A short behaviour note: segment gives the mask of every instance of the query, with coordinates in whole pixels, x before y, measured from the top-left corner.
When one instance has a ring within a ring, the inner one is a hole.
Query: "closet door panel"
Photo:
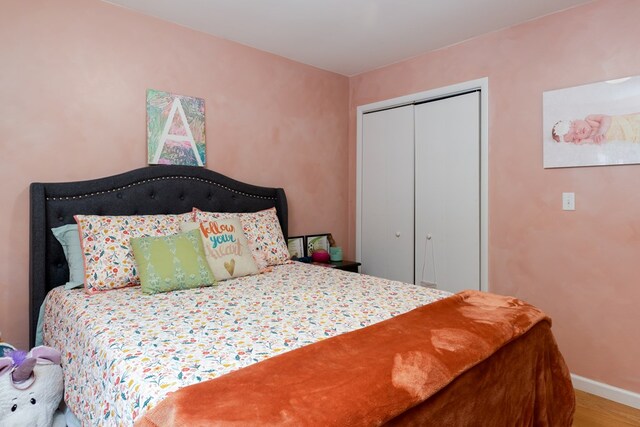
[[[414,170],[413,166],[414,152],[414,128],[413,105],[365,114],[363,118],[361,230],[361,260],[363,273],[395,280],[413,283],[414,264],[414,231],[413,227],[414,205]]]
[[[479,92],[466,94],[417,105],[415,113],[416,184],[415,225],[416,229],[415,244],[415,271],[416,283],[424,282],[435,283],[438,289],[456,292],[466,289],[480,289],[480,127]]]

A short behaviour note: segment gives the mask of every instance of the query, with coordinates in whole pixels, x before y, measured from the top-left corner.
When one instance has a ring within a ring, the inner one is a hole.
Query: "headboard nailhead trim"
[[[248,197],[269,200],[276,200],[276,197],[269,197],[246,193],[235,190],[216,182],[196,177],[183,176],[175,175],[177,176],[172,176],[153,178],[140,181],[121,187],[97,192],[78,195],[74,196],[56,197],[46,197],[46,201],[53,201],[70,200],[87,198],[92,196],[106,194],[130,188],[139,185],[151,182],[163,180],[184,179],[198,181],[217,186],[233,193],[239,194]]]

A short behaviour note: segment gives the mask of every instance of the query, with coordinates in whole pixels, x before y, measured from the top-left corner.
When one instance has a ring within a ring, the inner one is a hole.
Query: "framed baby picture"
[[[291,259],[300,258],[306,256],[305,250],[304,237],[302,236],[293,236],[288,238],[287,243],[290,256]]]
[[[329,234],[321,234],[317,235],[306,235],[306,242],[307,254],[310,256],[315,250],[322,249],[329,251]]]
[[[544,168],[553,168],[610,165],[635,164],[640,163],[640,75],[561,89],[543,92],[543,148]]]

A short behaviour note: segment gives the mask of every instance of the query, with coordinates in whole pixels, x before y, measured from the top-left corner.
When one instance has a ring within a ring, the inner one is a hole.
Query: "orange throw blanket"
[[[189,386],[170,394],[136,422],[136,426],[195,426],[236,425],[259,426],[370,426],[388,423],[402,425],[526,425],[571,426],[575,402],[569,374],[550,331],[550,320],[538,309],[517,299],[473,291],[466,291],[374,325],[335,337],[280,355],[218,378]]]

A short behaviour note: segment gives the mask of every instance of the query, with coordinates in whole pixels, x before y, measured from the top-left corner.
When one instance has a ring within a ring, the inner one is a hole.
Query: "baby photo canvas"
[[[545,168],[630,164],[640,163],[640,76],[635,76],[544,92],[543,97],[543,147]]]

